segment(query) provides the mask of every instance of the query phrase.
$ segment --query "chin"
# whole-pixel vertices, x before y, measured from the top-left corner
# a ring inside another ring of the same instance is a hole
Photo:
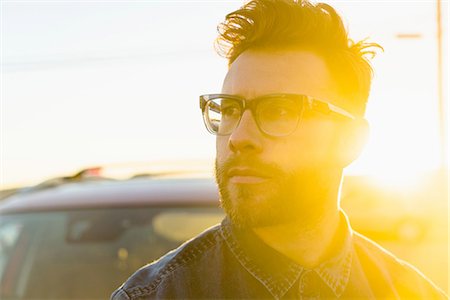
[[[314,175],[303,171],[299,171],[292,173],[288,173],[278,170],[271,179],[261,183],[256,183],[230,182],[222,168],[218,168],[216,163],[216,179],[218,184],[222,207],[235,226],[249,228],[253,228],[273,226],[296,223],[308,220],[315,210],[320,209],[320,201],[310,193],[315,189],[310,189],[320,182]]]
[[[226,189],[220,189],[221,200],[221,204],[227,215],[235,226],[239,228],[254,228],[280,225],[292,221],[293,218],[298,218],[298,214],[292,211],[293,207],[286,207],[276,195],[274,187],[271,187],[266,184],[248,186],[244,187],[230,183],[228,183]]]

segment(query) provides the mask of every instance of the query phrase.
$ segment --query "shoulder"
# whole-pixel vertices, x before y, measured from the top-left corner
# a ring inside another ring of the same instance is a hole
[[[362,267],[369,272],[377,274],[382,277],[401,298],[415,299],[419,298],[424,299],[448,299],[444,292],[433,283],[422,273],[412,265],[398,258],[393,254],[376,243],[358,233],[354,232],[353,239],[355,250]]]
[[[134,299],[149,298],[153,297],[161,286],[168,281],[173,281],[176,276],[180,273],[184,276],[189,276],[187,267],[199,262],[213,248],[220,246],[222,239],[219,232],[219,224],[208,229],[196,237],[186,242],[176,249],[169,252],[157,260],[143,267],[137,271],[119,288],[112,294],[111,299],[117,300],[122,299]]]

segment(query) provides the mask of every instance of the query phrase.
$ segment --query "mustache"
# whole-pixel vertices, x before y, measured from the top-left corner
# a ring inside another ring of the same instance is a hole
[[[270,163],[264,162],[259,159],[252,157],[232,156],[219,166],[217,158],[215,164],[216,177],[223,179],[228,178],[231,172],[236,169],[242,168],[254,171],[260,174],[264,174],[268,177],[274,177],[284,174],[284,171],[279,168],[275,163]]]

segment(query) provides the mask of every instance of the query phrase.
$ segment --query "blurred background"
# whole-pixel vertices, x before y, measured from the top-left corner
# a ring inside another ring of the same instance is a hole
[[[79,170],[95,166],[149,167],[158,170],[185,167],[212,171],[215,149],[214,137],[208,134],[203,125],[197,99],[200,94],[219,92],[227,68],[226,61],[215,54],[213,47],[217,25],[227,13],[239,7],[242,1],[1,1],[1,189],[4,196],[20,188],[35,185],[50,178],[73,174]],[[366,234],[402,258],[414,264],[448,293],[448,168],[446,155],[448,80],[448,1],[325,1],[337,9],[343,17],[354,40],[366,38],[382,45],[386,51],[377,55],[373,61],[375,73],[367,114],[371,129],[371,137],[363,155],[348,170],[342,193],[342,205],[349,214],[355,228]]]

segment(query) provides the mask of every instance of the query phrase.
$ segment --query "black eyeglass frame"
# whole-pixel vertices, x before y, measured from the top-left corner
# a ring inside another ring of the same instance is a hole
[[[237,125],[238,126],[245,110],[249,108],[255,118],[258,129],[262,132],[270,136],[287,136],[293,133],[298,128],[298,124],[302,117],[305,108],[308,109],[319,112],[326,115],[333,116],[342,117],[348,120],[353,120],[357,119],[355,116],[346,110],[327,101],[319,100],[307,95],[297,94],[284,94],[280,93],[278,94],[270,94],[261,96],[248,100],[240,96],[225,94],[205,94],[200,96],[200,106],[202,113],[204,123],[208,131],[212,134],[221,136],[230,135],[234,130],[230,133],[222,134],[213,130],[209,124],[208,120],[206,119],[205,108],[207,107],[207,103],[216,99],[233,99],[238,101],[242,112]],[[297,123],[292,131],[287,134],[276,135],[268,133],[261,128],[256,113],[256,107],[261,100],[267,99],[268,98],[284,98],[296,100],[295,102],[299,104],[299,114]]]

